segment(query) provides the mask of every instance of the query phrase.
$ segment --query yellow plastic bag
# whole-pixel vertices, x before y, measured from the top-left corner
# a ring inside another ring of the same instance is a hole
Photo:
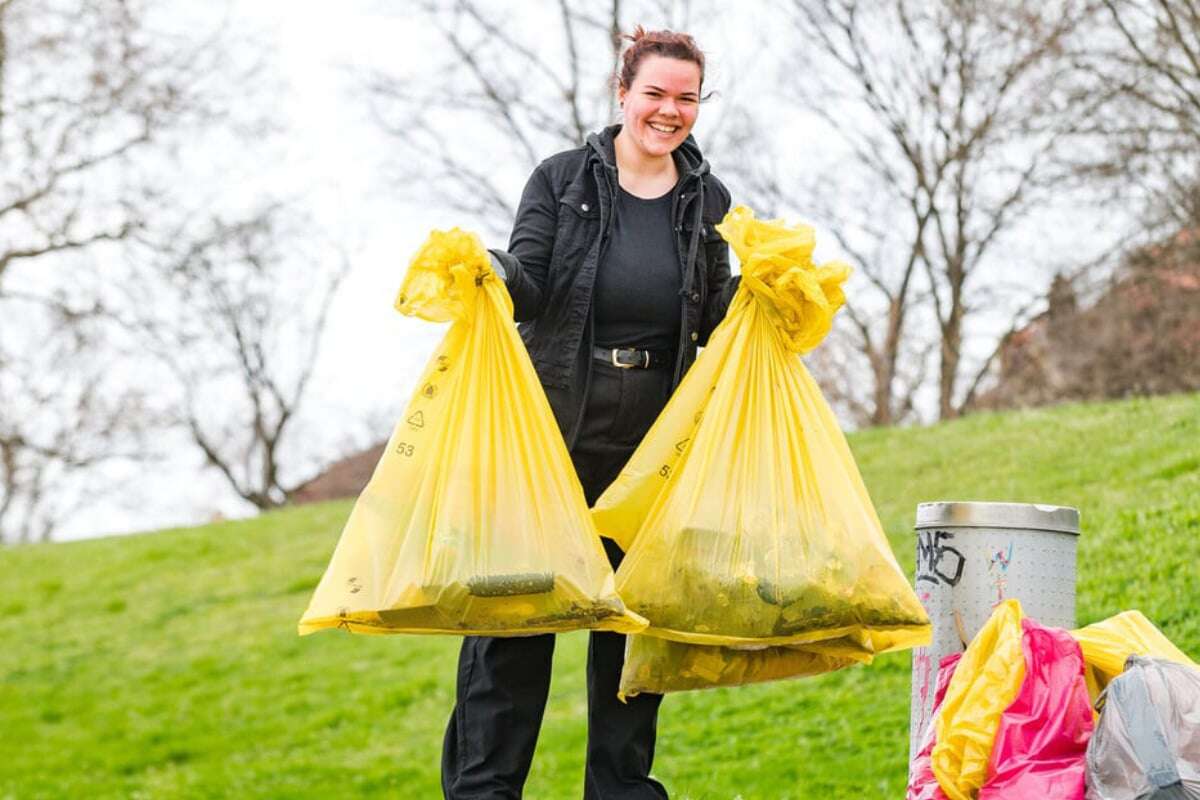
[[[1080,645],[1087,668],[1085,675],[1093,703],[1108,683],[1123,672],[1126,660],[1132,655],[1160,658],[1195,667],[1194,662],[1171,642],[1138,610],[1129,610],[1070,633]]]
[[[853,635],[799,645],[770,645],[726,647],[693,644],[640,635],[629,637],[618,694],[622,700],[646,692],[660,694],[680,691],[739,685],[818,675],[859,664],[870,665],[877,654],[907,646],[897,644],[897,639],[891,632],[870,632],[860,635]]]
[[[614,579],[550,407],[513,324],[511,298],[491,269],[488,255],[475,235],[457,230],[434,232],[412,261],[395,306],[403,313],[434,321],[454,321],[428,365],[369,483],[356,502],[326,571],[298,627],[301,635],[332,626],[363,633],[411,632],[496,635],[521,635],[586,628],[631,632],[644,627],[644,620],[627,611],[614,589]]]
[[[936,720],[936,741],[932,753],[932,768],[940,786],[950,800],[971,800],[987,780],[988,763],[1002,714],[1015,700],[1024,682],[1025,660],[1022,645],[1022,610],[1018,600],[1010,599],[996,606],[990,618],[972,640],[955,670]]]
[[[670,692],[738,685],[823,674],[861,663],[871,663],[873,653],[846,639],[791,646],[765,646],[761,649],[748,650],[683,643],[657,637],[640,635],[629,637],[618,695],[622,700],[643,693],[665,694]]]
[[[751,211],[740,206],[717,228],[733,245],[742,263],[742,283],[723,322],[629,462],[594,507],[597,528],[629,550],[617,574],[618,592],[632,610],[650,619],[649,635],[708,646],[795,645],[876,631],[892,633],[896,649],[928,642],[930,622],[891,551],[840,427],[797,354],[819,342],[843,298],[839,287],[850,269],[842,264],[812,265],[813,229],[755,220]]]

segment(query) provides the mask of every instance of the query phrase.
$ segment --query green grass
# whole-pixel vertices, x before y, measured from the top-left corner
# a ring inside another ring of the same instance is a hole
[[[294,627],[329,557],[351,504],[339,502],[187,530],[0,550],[0,798],[437,798],[441,733],[451,705],[457,640],[451,637],[371,637],[329,632],[299,639]],[[1183,650],[1200,657],[1200,394],[969,418],[931,428],[869,431],[852,436],[852,445],[900,561],[911,572],[915,547],[911,527],[916,503],[933,498],[1065,503],[1082,509],[1078,619],[1088,623],[1125,609],[1140,608]],[[909,656],[895,653],[865,667],[813,679],[668,696],[663,707],[655,772],[676,798],[894,798],[902,796],[906,769]],[[539,799],[580,797],[585,736],[584,634],[560,636],[551,697],[526,796]]]

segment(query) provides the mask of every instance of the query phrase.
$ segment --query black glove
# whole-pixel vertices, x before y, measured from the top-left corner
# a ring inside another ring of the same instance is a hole
[[[494,254],[489,251],[489,256],[493,270],[503,283],[507,281],[507,273],[500,259]]]

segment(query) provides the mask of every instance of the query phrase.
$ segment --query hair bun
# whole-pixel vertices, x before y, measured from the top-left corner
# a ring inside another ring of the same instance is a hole
[[[640,23],[629,34],[621,34],[620,39],[630,41],[629,45],[622,54],[622,64],[616,77],[618,86],[627,89],[631,87],[641,61],[646,55],[658,55],[693,62],[700,68],[701,87],[704,79],[705,57],[690,34],[662,30],[646,31]]]

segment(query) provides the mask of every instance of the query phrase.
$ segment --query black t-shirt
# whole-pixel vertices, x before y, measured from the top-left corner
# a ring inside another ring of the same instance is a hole
[[[682,321],[680,295],[682,277],[671,213],[673,190],[658,198],[642,199],[618,188],[611,237],[604,256],[599,264],[593,298],[595,319],[595,344],[600,347],[632,347],[651,350],[672,350],[676,347]]]

